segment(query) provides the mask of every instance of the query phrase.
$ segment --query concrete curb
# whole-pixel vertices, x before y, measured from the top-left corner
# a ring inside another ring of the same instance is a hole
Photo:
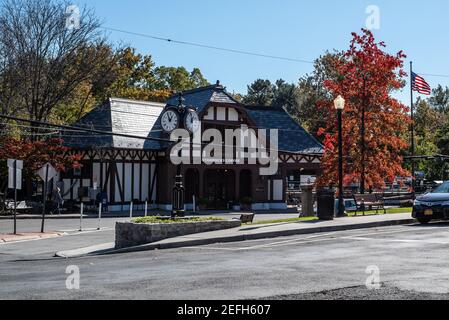
[[[38,234],[28,235],[25,233],[20,233],[15,237],[11,236],[13,235],[8,235],[11,237],[7,238],[0,238],[0,243],[12,244],[15,243],[28,241],[41,240],[51,239],[60,237],[65,236],[68,234],[64,232],[52,232],[54,233],[50,233]]]
[[[84,256],[93,256],[115,254],[129,253],[146,251],[170,249],[199,246],[221,243],[242,242],[240,241],[267,239],[274,238],[308,234],[355,230],[401,225],[406,225],[415,223],[415,219],[407,219],[384,221],[348,225],[321,227],[316,227],[300,229],[274,231],[254,234],[246,234],[213,238],[186,240],[174,242],[162,243],[155,243],[120,249],[107,249],[103,248],[102,250],[87,252],[86,248],[75,250],[59,252],[54,256],[68,258],[74,258]]]
[[[59,216],[59,215],[50,216],[46,215],[45,219],[48,220],[67,220],[80,219],[80,215],[79,214],[77,215],[63,215]],[[42,219],[42,215],[25,215],[21,216],[17,216],[17,220],[40,220]],[[123,215],[108,215],[102,214],[102,218],[108,219],[106,218],[129,218],[129,213],[127,216]],[[83,219],[98,219],[98,215],[83,215]],[[3,220],[14,220],[13,216],[0,216],[0,221]],[[132,218],[142,217],[144,215],[138,216],[140,215],[137,215]]]

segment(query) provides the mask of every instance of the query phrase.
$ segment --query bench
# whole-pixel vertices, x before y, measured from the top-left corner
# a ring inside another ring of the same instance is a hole
[[[386,210],[384,205],[384,201],[383,197],[379,194],[357,194],[353,196],[356,204],[356,209],[355,214],[357,215],[358,212],[363,212],[363,215],[365,215],[365,211],[367,211],[367,208],[374,209],[376,210],[376,214],[377,214],[379,210],[383,210],[385,215],[386,214]]]
[[[256,214],[242,214],[240,218],[240,219],[242,223],[242,224],[249,223],[253,223],[255,215]]]

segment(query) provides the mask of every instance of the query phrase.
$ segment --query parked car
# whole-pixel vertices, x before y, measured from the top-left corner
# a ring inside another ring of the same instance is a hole
[[[426,224],[433,220],[449,220],[449,181],[442,184],[436,188],[432,191],[422,196],[417,198],[414,203],[412,216],[416,219],[422,224]]]

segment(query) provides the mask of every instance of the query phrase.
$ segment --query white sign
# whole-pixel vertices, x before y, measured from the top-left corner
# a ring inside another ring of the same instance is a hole
[[[22,189],[22,177],[23,161],[19,160],[12,159],[8,159],[7,161],[8,169],[8,188],[11,189],[17,188],[15,189],[20,190]],[[14,183],[14,167],[16,167],[16,183]]]
[[[42,167],[42,168],[38,170],[38,174],[44,182],[48,182],[52,180],[58,173],[54,167],[51,164],[47,163],[47,164]],[[48,179],[45,181],[46,177]],[[47,171],[48,169],[48,173],[47,175]]]
[[[14,163],[16,163],[16,168],[22,170],[23,168],[23,161],[21,160],[9,159],[8,158],[7,163],[8,168],[12,168],[13,170],[14,166]]]
[[[12,168],[8,168],[8,188],[10,189],[14,189],[14,169]],[[16,172],[16,186],[15,186],[17,190],[21,190],[22,188],[22,171],[21,169],[17,169]]]

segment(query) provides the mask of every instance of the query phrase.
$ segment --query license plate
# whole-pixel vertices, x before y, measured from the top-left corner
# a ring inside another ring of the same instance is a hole
[[[432,209],[428,209],[424,211],[424,215],[427,216],[432,216],[433,214],[433,210]]]

